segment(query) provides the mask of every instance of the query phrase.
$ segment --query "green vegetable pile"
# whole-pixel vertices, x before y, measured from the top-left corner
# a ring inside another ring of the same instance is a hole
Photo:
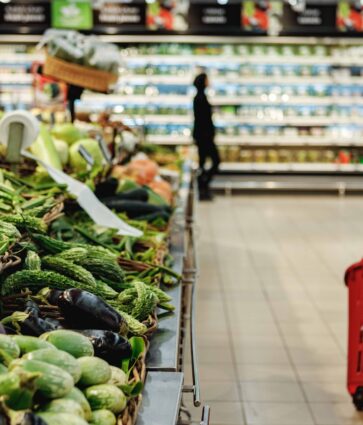
[[[6,418],[10,424],[27,423],[25,417],[34,419],[41,418],[49,425],[67,424],[76,425],[90,424],[97,425],[116,425],[116,419],[126,408],[128,400],[139,395],[142,387],[134,382],[130,375],[131,370],[145,348],[141,338],[131,341],[134,348],[131,356],[118,367],[110,366],[106,361],[94,356],[93,347],[87,338],[72,331],[60,330],[41,335],[39,338],[28,336],[12,336],[0,334],[0,418]]]
[[[89,137],[71,124],[54,125],[52,132],[42,124],[40,135],[32,148],[33,154],[57,169],[66,171],[93,187],[98,198],[129,224],[143,231],[143,236],[139,238],[120,236],[116,230],[97,226],[68,193],[65,186],[53,182],[44,169],[33,167],[31,175],[7,171],[9,167],[0,170],[0,424],[5,417],[8,424],[36,423],[35,418],[49,425],[81,425],[87,423],[95,425],[114,425],[130,403],[140,399],[143,383],[136,370],[144,363],[148,338],[157,327],[157,314],[172,314],[174,307],[167,290],[181,279],[172,269],[172,259],[168,250],[169,236],[167,227],[173,208],[147,186],[130,187],[110,177],[99,142]],[[79,151],[81,145],[93,157],[94,169],[89,167]]]

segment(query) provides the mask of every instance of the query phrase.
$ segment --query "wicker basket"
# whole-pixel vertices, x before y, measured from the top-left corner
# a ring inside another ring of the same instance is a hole
[[[142,402],[142,394],[134,398],[129,400],[126,408],[118,418],[117,425],[135,425],[140,407]],[[146,349],[143,355],[139,358],[134,367],[132,371],[132,380],[136,382],[139,381],[145,383],[146,375],[146,364],[145,360],[149,345],[148,341],[145,339],[146,345]]]
[[[118,76],[114,74],[96,69],[86,67],[76,64],[70,63],[54,57],[47,55],[43,70],[44,74],[71,84],[95,91],[105,93],[107,93],[110,85],[117,82]]]

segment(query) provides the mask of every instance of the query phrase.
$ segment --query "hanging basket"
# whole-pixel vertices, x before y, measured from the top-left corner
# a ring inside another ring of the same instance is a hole
[[[67,62],[58,58],[47,55],[43,70],[44,74],[64,82],[98,92],[107,93],[111,85],[116,83],[118,79],[118,75],[92,68],[85,67],[77,64]]]

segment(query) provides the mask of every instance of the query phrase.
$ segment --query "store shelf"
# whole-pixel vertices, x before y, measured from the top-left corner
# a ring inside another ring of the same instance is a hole
[[[316,55],[305,57],[301,56],[273,55],[256,56],[244,55],[230,55],[223,53],[223,62],[230,64],[283,64],[287,64],[322,65],[320,64],[328,65],[332,64],[343,63],[343,61],[338,58],[334,59],[333,61],[331,57],[314,56]],[[220,64],[221,60],[221,55],[156,55],[151,55],[123,56],[123,60],[126,62],[138,63],[156,63],[158,64],[167,62],[170,63],[197,64],[208,62],[216,62]],[[359,63],[359,60],[352,58],[347,58],[347,61],[354,61],[354,64]]]
[[[323,136],[289,136],[285,135],[273,136],[266,135],[258,136],[241,135],[239,136],[216,136],[216,143],[220,145],[253,146],[278,146],[301,147],[306,146],[313,147],[340,146],[338,147],[351,146],[363,146],[363,137],[359,138],[355,138],[345,139],[341,137],[339,138],[335,138]]]
[[[341,137],[331,138],[333,137],[319,136],[274,136],[264,135],[258,136],[240,135],[236,136],[218,135],[216,137],[216,144],[222,146],[233,146],[250,147],[267,146],[276,147],[276,146],[295,147],[363,147],[363,137],[358,137],[346,139]],[[171,135],[147,135],[146,138],[147,142],[162,145],[189,145],[193,143],[191,136]]]
[[[0,66],[3,64],[13,64],[11,63],[17,64],[30,63],[34,61],[43,61],[45,57],[43,53],[33,54],[27,53],[17,54],[5,53],[0,51]]]
[[[33,77],[31,74],[21,73],[15,73],[9,74],[5,73],[1,73],[0,76],[0,84],[6,83],[23,84],[31,84],[33,81]]]
[[[346,193],[363,193],[363,182],[361,176],[347,175],[348,174],[333,175],[329,174],[328,176],[322,174],[318,175],[282,175],[276,174],[264,174],[227,176],[219,175],[212,181],[212,188],[215,190],[221,190],[227,193],[235,191],[254,192],[262,191],[285,192],[294,192],[295,196],[299,192],[304,193],[308,192],[331,193],[331,192],[342,195]]]
[[[350,173],[363,173],[363,164],[341,164],[319,163],[255,163],[225,162],[220,165],[220,171],[231,172],[244,172],[249,171],[272,172],[315,172],[322,173],[327,172]]]
[[[149,95],[151,96],[133,94],[127,95],[114,94],[110,94],[106,97],[101,94],[88,93],[88,92],[83,95],[81,100],[82,101],[78,102],[84,106],[89,103],[110,104],[120,105],[134,103],[139,103],[143,105],[156,103],[159,104],[166,103],[172,105],[178,105],[189,104],[192,100],[192,96],[178,95]]]
[[[362,122],[362,118],[354,117],[321,116],[312,116],[290,117],[283,116],[275,119],[267,117],[253,117],[231,116],[221,116],[216,113],[214,117],[217,125],[225,123],[260,125],[299,126],[330,126],[336,124],[346,124],[348,125],[356,123],[358,124]]]
[[[141,408],[138,415],[136,425],[176,425],[178,420],[182,394],[183,380],[183,373],[163,372],[148,372],[143,393],[143,398]]]
[[[236,85],[257,84],[263,84],[272,83],[280,85],[289,84],[301,84],[301,79],[304,78],[304,84],[331,84],[334,80],[334,76],[304,76],[282,75],[265,75],[261,76],[239,75],[234,74],[226,75],[217,75],[210,71],[210,77],[212,84],[232,84]],[[195,77],[195,70],[193,69],[191,73],[179,75],[156,75],[158,74],[150,75],[137,75],[128,73],[120,75],[120,84],[125,83],[130,84],[146,84],[167,85],[174,84],[191,85],[194,77]],[[362,77],[349,77],[357,82]],[[284,81],[281,83],[281,78]]]

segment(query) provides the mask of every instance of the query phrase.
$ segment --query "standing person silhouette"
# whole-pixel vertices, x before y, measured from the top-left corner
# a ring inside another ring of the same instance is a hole
[[[193,104],[194,116],[194,122],[193,137],[198,148],[199,160],[199,173],[198,177],[199,195],[200,200],[211,200],[212,198],[210,191],[210,183],[213,177],[218,171],[220,160],[219,154],[216,146],[214,142],[215,134],[215,128],[212,116],[212,108],[207,98],[205,91],[209,83],[207,74],[203,72],[194,79],[194,85],[197,91]],[[212,165],[209,169],[205,168],[206,162],[208,158],[212,161]]]

